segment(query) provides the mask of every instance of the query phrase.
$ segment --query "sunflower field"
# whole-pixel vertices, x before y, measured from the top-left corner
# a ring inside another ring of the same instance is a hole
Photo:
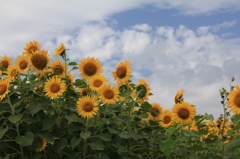
[[[146,80],[140,78],[136,84],[131,81],[131,65],[129,61],[121,61],[111,73],[116,85],[109,84],[107,78],[102,73],[102,64],[97,58],[88,57],[76,62],[71,62],[67,57],[69,51],[62,42],[55,50],[55,60],[52,60],[47,50],[41,49],[39,42],[31,41],[25,45],[24,51],[13,61],[11,57],[5,55],[0,57],[0,159],[85,159],[184,159],[222,158],[237,159],[240,153],[240,86],[230,86],[230,90],[220,89],[220,107],[223,111],[216,120],[211,114],[196,114],[196,106],[187,102],[183,97],[185,90],[178,90],[173,98],[175,104],[171,109],[165,109],[157,103],[148,103],[149,96],[153,95],[151,89]],[[78,71],[81,79],[75,79],[73,70]],[[232,76],[231,83],[235,80]]]

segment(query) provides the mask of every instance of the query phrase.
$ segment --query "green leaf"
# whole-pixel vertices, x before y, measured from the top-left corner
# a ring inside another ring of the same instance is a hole
[[[27,111],[32,115],[36,114],[36,113],[42,109],[42,102],[39,101],[39,100],[32,98],[30,102],[28,108],[27,106]]]
[[[228,143],[228,145],[226,149],[228,151],[232,151],[237,148],[239,148],[240,144],[240,140],[239,136],[234,138]]]
[[[102,141],[98,140],[96,142],[92,143],[89,144],[92,150],[104,150],[104,143],[103,145]]]
[[[144,102],[141,107],[141,109],[143,109],[145,111],[149,111],[151,108],[152,107],[151,104],[147,103],[149,102]]]
[[[80,122],[80,117],[76,114],[72,113],[68,116],[66,116],[67,121],[68,119],[68,124],[70,124],[72,122]]]
[[[166,140],[161,142],[159,146],[160,147],[160,151],[162,151],[168,158],[171,154],[171,152],[175,145],[175,142],[170,138],[169,138]]]
[[[45,132],[38,134],[49,143],[52,144],[54,144],[55,138],[57,137],[55,137],[49,132]],[[54,135],[56,135],[55,133]]]
[[[86,132],[82,132],[80,133],[80,137],[84,139],[85,140],[90,137],[91,133],[92,132],[88,131]]]
[[[0,66],[0,70],[3,71],[7,71],[7,69],[5,68],[6,67]]]
[[[0,140],[8,130],[8,125],[6,128],[0,127]]]
[[[65,148],[68,144],[68,142],[66,138],[61,139],[60,145],[61,143],[61,145],[59,149],[61,149]]]
[[[74,85],[80,88],[86,88],[87,86],[87,85],[86,81],[85,81],[81,79],[76,79]]]
[[[101,134],[99,135],[100,139],[102,139],[104,141],[111,141],[110,135],[105,134]]]
[[[27,146],[32,145],[32,143],[34,139],[34,134],[31,132],[27,131],[25,134],[25,136],[17,136],[16,139],[16,143],[17,143],[23,146]]]
[[[109,127],[108,128],[109,132],[110,132],[114,134],[118,134],[120,132],[118,130],[112,127],[113,128]]]
[[[179,124],[172,126],[168,128],[168,135],[170,136],[182,126]]]
[[[15,116],[12,115],[8,117],[10,118],[8,118],[10,122],[14,123],[14,124],[21,120],[22,118],[22,114],[19,114]]]
[[[78,64],[75,62],[69,62],[68,64],[69,66],[76,65]]]
[[[71,146],[73,150],[75,147],[75,146],[79,145],[79,144],[81,140],[81,138],[78,138],[78,139],[75,137],[74,136],[71,140]]]
[[[118,135],[122,138],[127,139],[131,138],[130,134],[126,132],[122,132]]]
[[[32,89],[36,87],[38,87],[43,84],[45,84],[43,83],[47,81],[44,79],[45,80],[35,81],[31,84],[30,89]]]
[[[77,67],[73,67],[71,70],[71,71],[74,70],[80,69]]]
[[[206,120],[210,120],[213,121],[214,120],[214,116],[212,114],[208,114],[206,113],[205,112],[204,117]]]
[[[53,127],[56,122],[56,119],[53,117],[48,117],[48,116],[44,119],[43,123],[42,130],[48,130],[52,127]]]

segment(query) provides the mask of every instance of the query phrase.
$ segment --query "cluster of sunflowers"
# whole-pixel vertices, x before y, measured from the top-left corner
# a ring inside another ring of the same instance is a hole
[[[20,146],[18,151],[16,147],[12,147],[24,158],[26,151],[23,147],[32,145],[35,140],[39,143],[35,148],[35,152],[40,152],[46,149],[48,143],[55,143],[41,132],[34,137],[25,131],[20,129],[21,123],[25,122],[24,128],[27,128],[26,124],[39,123],[39,121],[30,121],[33,117],[27,115],[23,118],[25,111],[38,118],[42,117],[42,113],[45,115],[50,115],[42,125],[44,132],[47,130],[52,133],[52,128],[55,124],[57,128],[62,128],[65,122],[67,126],[83,118],[86,130],[77,130],[83,135],[79,135],[85,140],[83,144],[87,145],[88,134],[91,120],[100,128],[96,130],[103,134],[107,126],[111,138],[115,131],[123,134],[119,136],[125,139],[131,138],[123,133],[128,127],[128,134],[132,133],[132,128],[137,137],[139,131],[149,126],[157,133],[154,134],[161,134],[158,140],[157,144],[161,143],[160,139],[165,139],[168,144],[172,145],[172,140],[167,140],[176,132],[181,132],[186,130],[191,137],[196,137],[196,134],[201,133],[198,137],[198,141],[211,140],[215,141],[219,139],[225,143],[229,142],[238,132],[238,127],[236,127],[238,120],[234,123],[227,118],[228,114],[226,104],[234,114],[240,114],[240,87],[236,86],[230,93],[225,92],[223,95],[227,102],[222,101],[224,108],[224,114],[214,122],[212,119],[202,115],[196,115],[196,107],[193,105],[184,101],[183,96],[184,90],[177,91],[174,99],[175,103],[172,110],[164,109],[157,103],[148,104],[151,89],[146,80],[140,78],[137,85],[130,80],[132,76],[131,71],[131,65],[129,61],[120,61],[112,75],[117,84],[113,85],[108,83],[108,79],[102,74],[102,64],[97,58],[91,57],[82,59],[79,63],[73,62],[68,62],[67,53],[68,49],[61,43],[55,50],[55,59],[61,56],[63,60],[52,60],[47,50],[41,49],[38,41],[32,41],[27,43],[23,53],[18,56],[14,64],[11,58],[6,55],[2,56],[0,60],[0,105],[11,107],[9,110],[3,110],[7,107],[0,108],[2,118],[0,124],[5,125],[5,128],[0,128],[0,138],[15,140],[7,136],[8,128],[8,123],[12,123],[16,130],[17,134],[16,141]],[[122,121],[113,119],[118,125],[124,124],[116,130],[109,128],[110,122],[109,118],[116,118],[122,115],[127,119]],[[142,155],[148,156],[165,155],[169,157],[174,146],[170,146],[170,151],[159,147],[161,151]],[[86,159],[90,152],[86,150],[88,146],[83,147],[81,156]],[[81,79],[75,79],[72,70],[79,70]],[[81,143],[74,135],[71,140],[72,148],[76,146],[73,142]],[[21,139],[23,133],[29,137],[28,144]],[[100,118],[105,124],[97,125]],[[98,149],[90,144],[92,150]],[[66,130],[66,132],[71,132],[76,130]],[[107,155],[104,153],[98,153],[98,155]],[[181,150],[174,150],[175,154]],[[77,114],[79,119],[75,116],[73,112]],[[102,139],[108,141],[106,138],[100,137]],[[117,106],[119,112],[115,110]],[[54,123],[49,121],[54,119]],[[141,127],[136,131],[136,127]],[[146,138],[143,134],[142,138]],[[197,144],[192,142],[192,145]],[[112,112],[107,111],[112,110]]]

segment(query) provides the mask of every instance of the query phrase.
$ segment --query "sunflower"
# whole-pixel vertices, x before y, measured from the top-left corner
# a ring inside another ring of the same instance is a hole
[[[149,114],[149,117],[154,118],[156,120],[160,120],[160,116],[163,110],[161,106],[157,103],[154,103],[150,106],[152,106],[150,109],[150,111],[153,111],[158,110],[159,114],[155,115],[157,114],[151,112],[147,113]]]
[[[80,94],[81,96],[85,96],[89,95],[89,91],[90,92],[88,88],[87,87],[85,88],[78,88],[78,90],[77,90]]]
[[[37,148],[36,151],[37,152],[43,151],[47,146],[47,141],[44,139],[40,137],[41,145],[41,147]]]
[[[174,120],[174,116],[172,112],[173,111],[171,111],[167,109],[165,111],[164,109],[160,115],[160,121],[161,119],[160,125],[163,127],[168,127],[174,123],[175,119]]]
[[[17,59],[16,60],[16,64],[18,67],[18,71],[22,73],[26,73],[27,72],[30,65],[30,63],[31,61],[29,56],[23,55],[19,55]]]
[[[100,97],[102,100],[104,104],[115,104],[117,100],[119,91],[118,90],[118,89],[114,87],[110,84],[106,84],[101,88],[100,93]]]
[[[186,91],[182,89],[179,91],[177,91],[177,92],[174,99],[175,103],[179,103],[183,101],[183,97],[182,99],[183,93]]]
[[[51,77],[53,78],[48,79],[46,83],[45,84],[44,88],[44,92],[46,92],[46,94],[48,97],[56,99],[58,97],[63,95],[63,94],[66,90],[66,85],[63,81],[62,82],[60,78],[56,77]]]
[[[240,86],[235,86],[235,88],[236,90],[231,91],[231,92],[228,97],[228,101],[227,102],[228,108],[230,108],[231,112],[232,110],[234,114],[240,114]]]
[[[173,108],[172,109],[175,114],[176,122],[179,123],[184,124],[188,124],[192,123],[192,121],[195,116],[196,111],[196,107],[195,107],[190,104],[186,102],[183,102],[175,104]]]
[[[98,92],[102,87],[103,86],[107,83],[107,78],[103,75],[97,75],[99,76],[94,76],[93,78],[88,81],[90,88],[91,89]]]
[[[24,50],[27,51],[22,53],[30,56],[34,54],[34,52],[40,49],[40,43],[37,41],[33,41],[35,40],[31,41],[30,42],[26,44],[26,48],[24,48]]]
[[[84,79],[89,79],[96,75],[99,75],[102,71],[102,65],[98,60],[93,57],[89,57],[87,58],[86,58],[80,61],[79,66],[80,76]]]
[[[139,79],[137,88],[136,89],[137,92],[132,94],[131,96],[134,98],[135,98],[137,97],[137,101],[144,102],[144,101],[148,101],[149,99],[150,92],[149,92],[151,89],[147,83],[146,80],[140,79]]]
[[[4,67],[5,69],[9,69],[8,68],[12,63],[12,62],[11,58],[6,55],[0,57],[2,58],[0,61],[0,66]],[[7,73],[6,72],[6,71],[0,71],[1,72]]]
[[[128,82],[124,83],[117,83],[117,86],[116,86],[118,89],[120,94],[119,95],[119,100],[122,101],[126,101],[128,97],[128,96],[125,96],[128,95],[128,93],[130,93],[129,95],[131,97],[133,92],[132,92],[134,88],[133,87],[132,85],[131,87],[131,82]],[[131,94],[130,92],[131,90]]]
[[[66,84],[72,88],[74,88],[74,84],[73,86],[75,76],[73,76],[75,75],[70,72],[67,73],[68,79],[66,82]]]
[[[8,76],[7,74],[7,78],[11,79],[15,79],[15,77],[16,77],[18,73],[18,69],[17,65],[13,65],[15,66],[10,67],[7,72]]]
[[[51,69],[52,73],[57,73],[57,75],[55,76],[60,77],[64,77],[65,76],[64,71],[65,73],[65,63],[60,60],[56,60],[56,61],[49,64],[52,69],[52,71]],[[66,71],[67,73],[67,70]]]
[[[31,57],[31,62],[33,66],[33,70],[36,71],[42,75],[45,70],[47,69],[47,65],[51,59],[49,58],[48,51],[46,50],[38,50],[36,51],[35,51]]]
[[[112,74],[113,77],[116,82],[117,80],[117,83],[126,83],[129,79],[131,75],[130,69],[131,71],[130,66],[131,66],[129,61],[122,61],[117,65],[116,70],[117,71],[113,71]]]
[[[100,104],[94,99],[96,98],[91,97],[87,95],[88,96],[84,96],[81,98],[79,98],[76,104],[76,109],[79,115],[80,115],[85,118],[93,118],[94,114],[95,116],[96,114],[99,109],[98,105]]]
[[[9,80],[10,79],[6,78],[4,79],[0,79],[0,102],[10,91],[8,89],[10,85]]]
[[[64,44],[62,43],[59,44],[61,45],[57,46],[59,47],[55,49],[55,56],[57,57],[63,54],[65,51],[66,50]]]

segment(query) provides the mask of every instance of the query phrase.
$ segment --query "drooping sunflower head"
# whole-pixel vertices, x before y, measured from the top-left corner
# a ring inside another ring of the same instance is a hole
[[[119,92],[117,88],[114,87],[110,84],[106,84],[101,88],[100,93],[100,97],[103,103],[106,104],[115,104],[117,100]]]
[[[240,86],[236,86],[234,87],[236,90],[231,91],[228,97],[227,105],[234,114],[240,114]]]
[[[156,114],[154,112],[150,112],[149,114],[149,118],[150,117],[156,120],[160,120],[160,116],[163,110],[161,106],[157,103],[154,103],[150,106],[152,106],[150,109],[150,111],[155,111],[156,110],[158,111],[156,112],[160,114]]]
[[[107,82],[107,78],[103,75],[97,75],[99,76],[94,76],[93,78],[88,81],[90,88],[91,89],[95,91],[99,92],[103,85],[104,86]]]
[[[117,80],[117,83],[125,83],[130,79],[131,73],[130,71],[132,70],[130,68],[131,66],[129,61],[122,61],[117,65],[116,70],[117,71],[113,71],[112,74],[113,77],[116,82]]]
[[[9,66],[11,66],[12,62],[11,58],[6,55],[2,56],[1,57],[0,62],[0,66],[5,67],[3,68],[8,69]],[[5,71],[0,71],[1,72],[7,72]]]
[[[82,78],[87,80],[91,78],[96,75],[99,75],[102,71],[102,64],[98,61],[99,60],[93,57],[89,57],[87,58],[86,58],[80,61],[81,62],[77,65],[79,65],[80,77],[82,77]]]
[[[160,115],[160,121],[161,119],[160,125],[163,127],[168,127],[172,125],[174,123],[175,119],[173,114],[172,111],[171,111],[167,109],[165,111],[164,109]]]
[[[64,72],[65,72],[64,68],[65,70],[65,63],[64,62],[60,60],[56,60],[56,61],[49,64],[51,68],[51,72],[54,73],[58,74],[55,76],[60,77],[64,77],[65,76]],[[67,73],[67,70],[66,71]]]
[[[55,55],[56,57],[60,56],[64,53],[66,49],[63,43],[59,43],[61,44],[55,49]]]
[[[10,92],[8,88],[9,88],[10,85],[9,80],[10,79],[6,78],[4,79],[0,79],[0,100],[1,102],[3,98]]]
[[[18,69],[17,65],[15,65],[11,67],[10,66],[7,72],[8,76],[7,74],[7,78],[11,79],[15,79],[17,77],[18,73]]]
[[[173,108],[172,109],[175,114],[176,122],[179,123],[184,124],[188,124],[192,123],[193,119],[195,116],[196,111],[196,107],[191,105],[191,104],[186,102],[183,102],[175,104]]]
[[[31,57],[31,62],[33,67],[32,68],[33,70],[39,72],[37,73],[41,72],[45,72],[43,71],[47,69],[47,66],[49,62],[51,59],[49,58],[48,51],[46,50],[38,50],[36,51],[35,51]]]
[[[28,70],[31,63],[30,57],[25,55],[19,55],[17,59],[16,60],[16,64],[18,67],[19,72],[24,73],[26,73]]]
[[[41,146],[35,150],[37,151],[35,152],[40,152],[44,150],[45,150],[45,149],[47,146],[47,141],[41,137],[39,137],[41,144]]]
[[[64,81],[61,81],[61,79],[57,77],[53,77],[49,79],[48,79],[46,83],[45,84],[44,88],[44,92],[46,92],[46,96],[47,96],[52,99],[56,99],[58,97],[62,96],[63,94],[66,90],[66,85]]]
[[[183,92],[184,94],[185,90],[181,89],[182,90],[178,91],[177,92],[174,99],[175,103],[179,103],[183,101],[183,97],[182,99],[183,95]]]
[[[79,98],[76,104],[76,109],[79,115],[85,118],[93,118],[97,113],[97,112],[99,109],[98,105],[99,105],[97,101],[96,101],[94,97],[91,97],[87,95],[88,96],[84,96],[81,98]]]
[[[138,93],[137,100],[141,102],[147,101],[149,100],[149,96],[151,88],[149,86],[146,81],[147,80],[139,79],[137,89],[136,87],[136,92],[135,97]]]
[[[85,88],[78,88],[78,90],[77,90],[80,94],[81,96],[85,96],[89,95],[90,91],[87,87]]]
[[[35,51],[39,50],[40,48],[40,43],[37,41],[33,41],[35,40],[31,41],[28,43],[27,43],[25,48],[23,49],[27,52],[23,52],[23,54],[25,54],[29,56],[33,55]]]

